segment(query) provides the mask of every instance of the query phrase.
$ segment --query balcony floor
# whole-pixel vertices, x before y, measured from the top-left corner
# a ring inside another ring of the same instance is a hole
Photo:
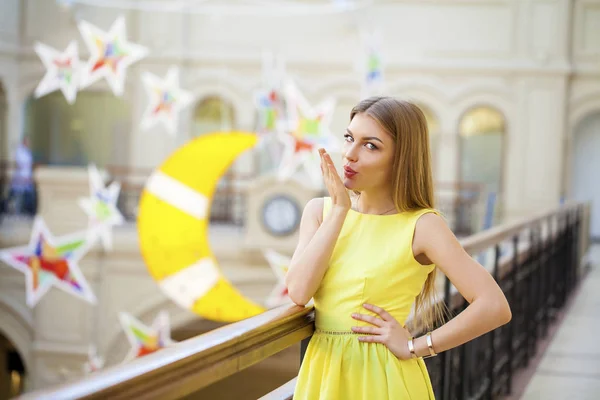
[[[595,400],[599,398],[600,388],[600,343],[597,339],[600,328],[600,320],[598,311],[600,307],[600,245],[594,245],[591,249],[591,269],[580,285],[558,329],[553,334],[546,350],[543,354],[531,379],[525,389],[522,400],[552,399],[557,400]]]

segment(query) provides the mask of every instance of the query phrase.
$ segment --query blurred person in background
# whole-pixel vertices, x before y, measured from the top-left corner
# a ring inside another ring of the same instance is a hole
[[[15,161],[16,167],[12,177],[10,192],[8,198],[8,204],[12,205],[9,210],[17,214],[24,214],[31,215],[35,214],[35,192],[32,174],[33,168],[33,157],[29,145],[29,140],[26,136],[18,146],[15,153]]]

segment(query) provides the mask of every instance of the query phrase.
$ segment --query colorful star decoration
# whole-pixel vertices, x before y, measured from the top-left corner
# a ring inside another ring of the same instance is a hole
[[[175,67],[170,67],[164,80],[152,74],[147,72],[143,74],[142,79],[147,92],[150,98],[149,104],[142,118],[141,127],[145,130],[149,129],[157,123],[162,122],[170,135],[175,135],[178,126],[179,112],[184,108],[190,105],[193,100],[193,95],[189,92],[182,90],[179,85],[179,70]]]
[[[38,216],[35,220],[29,246],[0,250],[0,259],[13,268],[24,273],[26,278],[26,299],[28,306],[34,307],[45,293],[53,286],[94,304],[96,303],[96,298],[80,270],[77,263],[85,254],[90,247],[85,232],[55,238],[51,235],[42,218]]]
[[[78,55],[77,41],[72,41],[68,46],[65,51],[61,53],[55,49],[39,42],[35,44],[34,49],[40,58],[46,69],[46,73],[34,92],[34,97],[38,98],[60,89],[69,104],[75,103],[79,82],[79,75],[80,61]]]
[[[315,108],[311,107],[295,85],[290,83],[286,87],[286,101],[289,119],[288,132],[280,136],[285,145],[278,175],[279,180],[286,180],[293,176],[301,164],[313,183],[318,186],[322,181],[318,148],[323,147],[329,152],[337,151],[340,147],[338,142],[330,132],[329,127],[335,107],[335,100],[328,99]]]
[[[120,189],[120,184],[117,182],[113,182],[107,187],[105,187],[101,176],[97,169],[94,165],[89,165],[88,168],[90,192],[90,198],[79,198],[79,204],[89,217],[89,226],[88,231],[90,241],[100,238],[104,248],[107,250],[112,250],[112,226],[123,224],[124,218],[117,206]]]
[[[379,55],[374,49],[370,49],[370,51],[367,57],[367,68],[366,79],[368,83],[376,82],[382,79],[382,75],[381,60]]]
[[[103,368],[105,362],[103,358],[98,356],[95,346],[91,346],[88,351],[88,361],[84,364],[83,368],[85,373],[88,374],[95,372]]]
[[[263,253],[273,271],[277,277],[278,281],[276,285],[266,300],[265,305],[270,308],[276,307],[285,304],[292,303],[288,295],[287,287],[285,284],[285,279],[291,260],[290,258],[279,253],[271,249],[266,249]]]
[[[269,90],[260,90],[255,93],[254,97],[255,105],[259,114],[259,118],[257,130],[259,134],[269,134],[274,133],[280,129],[280,121],[283,116],[283,100],[281,95],[274,89]]]
[[[364,78],[362,92],[362,96],[366,97],[380,93],[383,89],[384,83],[384,78],[383,63],[381,51],[381,36],[380,32],[376,30],[362,32],[362,39],[364,52],[362,59],[362,73]]]
[[[286,74],[285,63],[281,56],[268,52],[264,52],[262,62],[262,87],[254,92],[254,103],[258,113],[258,125],[256,130],[261,136],[261,138],[280,132],[286,120],[285,99],[282,89]]]
[[[168,314],[164,311],[161,311],[154,320],[151,327],[147,326],[128,313],[122,312],[119,315],[120,322],[130,343],[131,347],[130,351],[124,360],[124,362],[150,354],[176,343],[170,339],[170,326]]]
[[[118,96],[123,95],[127,68],[144,57],[149,53],[147,48],[127,41],[125,19],[121,16],[112,25],[108,33],[85,21],[79,21],[78,26],[81,34],[91,55],[81,72],[81,87],[84,88],[91,85],[102,78],[106,79],[114,94]]]

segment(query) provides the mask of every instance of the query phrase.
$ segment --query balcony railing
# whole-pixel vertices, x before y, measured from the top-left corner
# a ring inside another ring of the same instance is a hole
[[[589,206],[582,204],[570,204],[554,210],[479,233],[462,240],[463,247],[472,255],[492,251],[491,262],[485,264],[510,301],[513,317],[509,324],[427,361],[437,399],[488,399],[511,393],[513,376],[535,355],[539,340],[545,336],[557,313],[566,303],[581,274],[580,264],[587,249]],[[24,395],[22,399],[64,399],[71,398],[94,399],[177,399],[193,394],[213,383],[232,375],[259,362],[292,345],[302,342],[301,354],[313,332],[314,311],[311,307],[283,306],[246,320],[228,325],[125,364],[107,368],[73,383]],[[447,279],[443,289],[444,300],[454,315],[462,311],[468,304]],[[269,399],[290,399],[296,382],[292,381],[263,397]]]

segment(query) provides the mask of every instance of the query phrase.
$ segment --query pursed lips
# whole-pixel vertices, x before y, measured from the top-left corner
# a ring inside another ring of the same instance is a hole
[[[344,171],[346,176],[351,177],[357,174],[357,172],[351,168],[347,166],[344,166]]]

